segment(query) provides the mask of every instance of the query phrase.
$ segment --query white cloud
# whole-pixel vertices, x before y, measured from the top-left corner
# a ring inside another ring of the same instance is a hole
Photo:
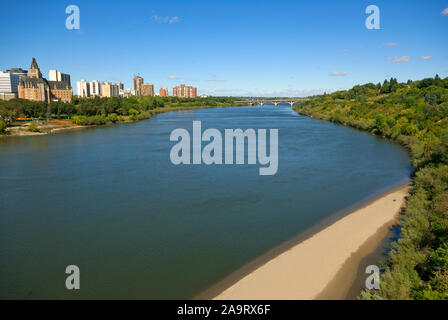
[[[423,56],[419,58],[421,59],[419,60],[429,60],[433,57],[431,56]]]
[[[408,62],[410,61],[410,57],[408,56],[397,57],[395,56],[394,58],[390,57],[386,58],[386,60],[391,61],[395,63],[401,63]]]
[[[384,43],[379,46],[381,47],[393,47],[398,46],[398,44],[394,42],[390,42],[388,43]]]
[[[170,17],[168,16],[164,17],[156,15],[153,15],[151,18],[155,21],[161,23],[167,23],[171,24],[176,23],[180,21],[180,18],[177,16]]]
[[[177,76],[171,75],[167,77],[169,78],[167,79],[172,80],[177,80],[180,78]]]
[[[170,24],[175,23],[180,21],[180,20],[178,16],[174,16],[170,18],[169,21]]]
[[[448,8],[446,8],[440,13],[443,15],[448,15]]]
[[[215,79],[211,79],[206,81],[213,82],[223,82],[226,80],[217,78]]]
[[[330,76],[346,76],[347,74],[347,72],[332,72],[331,71]]]
[[[353,50],[360,50],[364,48],[362,47],[364,46],[361,45],[357,46],[357,47],[353,49],[345,48],[342,50],[345,52],[349,52]]]

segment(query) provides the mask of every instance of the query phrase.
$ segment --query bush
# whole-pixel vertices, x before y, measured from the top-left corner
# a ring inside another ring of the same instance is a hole
[[[40,132],[40,131],[36,123],[34,122],[33,122],[29,124],[27,130],[31,132]]]
[[[107,117],[107,120],[113,123],[115,123],[119,121],[120,120],[116,113],[111,113],[113,114],[109,114]]]
[[[106,116],[102,115],[98,115],[94,116],[89,116],[91,117],[83,116],[73,116],[72,118],[72,122],[76,124],[89,126],[90,125],[104,125],[108,123]]]
[[[1,119],[0,120],[0,134],[6,134],[7,132],[6,130],[7,126],[7,122]]]

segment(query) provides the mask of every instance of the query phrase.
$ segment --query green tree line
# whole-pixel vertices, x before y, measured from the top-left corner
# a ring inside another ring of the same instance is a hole
[[[448,78],[442,79],[437,75],[433,78],[400,83],[394,78],[378,84],[355,85],[352,89],[312,97],[295,108],[298,113],[320,119],[357,128],[395,141],[409,149],[414,172],[411,192],[400,218],[401,232],[400,238],[395,242],[383,266],[379,290],[365,290],[360,294],[360,299],[448,299]]]
[[[0,100],[0,133],[5,133],[7,126],[13,124],[17,118],[23,118],[44,119],[48,117],[70,120],[77,124],[88,125],[100,125],[122,121],[126,118],[132,120],[139,120],[148,118],[159,110],[163,111],[163,109],[189,107],[211,107],[235,105],[236,99],[231,97],[184,98],[172,97],[136,97],[134,96],[126,98],[116,97],[103,97],[81,98],[74,96],[71,103],[57,102],[39,102],[20,99],[13,99],[8,101]]]

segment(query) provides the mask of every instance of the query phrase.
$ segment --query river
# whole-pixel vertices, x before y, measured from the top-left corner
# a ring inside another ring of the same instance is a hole
[[[287,105],[276,107],[268,105],[261,107],[218,108],[165,113],[141,122],[39,136],[0,138],[0,298],[19,299],[187,299],[193,297],[255,258],[339,212],[408,181],[411,171],[408,154],[404,149],[383,139],[352,129],[298,115]],[[259,165],[173,165],[170,160],[170,150],[174,143],[169,140],[170,132],[177,127],[191,131],[193,120],[201,120],[203,128],[231,129],[236,128],[278,128],[278,173],[271,176],[259,176]],[[66,290],[65,284],[67,265],[78,265],[81,276],[81,290]]]

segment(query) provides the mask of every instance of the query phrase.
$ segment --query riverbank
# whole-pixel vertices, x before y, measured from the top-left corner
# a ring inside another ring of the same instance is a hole
[[[414,170],[411,194],[407,201],[407,205],[400,218],[400,239],[394,243],[393,254],[389,254],[387,260],[382,264],[381,285],[379,290],[363,290],[359,297],[363,299],[437,300],[448,299],[447,285],[448,281],[447,260],[448,262],[448,225],[446,215],[448,204],[448,78],[442,79],[437,76],[405,83],[397,83],[396,79],[387,80],[382,84],[372,84],[356,85],[352,89],[316,96],[295,107],[296,112],[303,115],[355,128],[400,144],[408,150],[411,156],[411,163]],[[429,96],[437,91],[437,99],[430,101]]]
[[[82,129],[89,128],[99,127],[107,125],[113,125],[118,124],[131,123],[149,119],[155,115],[168,112],[190,110],[226,107],[232,107],[235,105],[221,105],[217,106],[200,106],[178,107],[170,107],[158,108],[150,110],[136,118],[132,118],[129,116],[122,116],[120,121],[110,122],[99,125],[71,125],[53,121],[48,122],[44,120],[32,121],[25,121],[17,125],[8,127],[7,130],[7,134],[0,135],[0,138],[4,138],[18,136],[37,136]],[[29,130],[29,126],[32,122],[36,124],[35,130],[31,131]]]
[[[265,263],[217,295],[215,299],[310,299],[343,299],[351,287],[355,279],[359,263],[363,258],[373,252],[388,232],[389,228],[397,222],[397,217],[404,204],[409,191],[409,185],[407,184],[391,191],[361,208],[351,213]]]
[[[8,134],[4,135],[0,135],[0,138],[4,138],[18,136],[37,136],[51,134],[61,132],[84,129],[89,126],[76,126],[58,123],[54,123],[42,121],[40,124],[36,124],[36,131],[32,131],[28,130],[29,125],[34,122],[30,121],[25,121],[19,125],[14,126],[7,128]]]

